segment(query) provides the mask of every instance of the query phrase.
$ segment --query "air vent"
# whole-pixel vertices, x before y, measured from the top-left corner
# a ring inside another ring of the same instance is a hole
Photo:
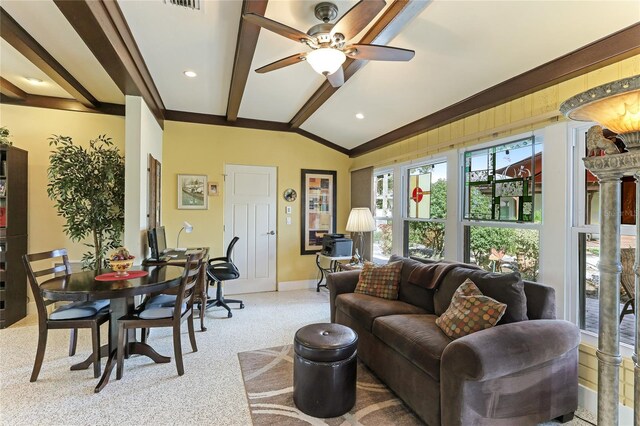
[[[167,3],[178,6],[196,10],[200,10],[200,0],[164,0],[165,3]]]

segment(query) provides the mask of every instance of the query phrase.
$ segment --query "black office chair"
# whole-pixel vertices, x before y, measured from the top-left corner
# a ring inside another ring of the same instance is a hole
[[[232,313],[228,303],[240,303],[240,309],[244,309],[244,304],[241,300],[229,299],[225,299],[223,293],[223,282],[236,279],[240,276],[239,272],[231,257],[233,249],[239,239],[236,235],[232,240],[228,246],[226,256],[209,259],[207,270],[207,295],[211,281],[217,284],[215,299],[208,299],[206,309],[213,306],[220,307],[224,307],[228,312],[228,317],[232,318]]]

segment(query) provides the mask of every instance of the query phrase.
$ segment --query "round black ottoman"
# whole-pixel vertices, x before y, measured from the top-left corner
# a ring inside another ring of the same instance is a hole
[[[326,418],[341,416],[350,410],[355,405],[357,366],[356,353],[358,337],[355,331],[343,325],[330,323],[321,323],[304,326],[296,332],[294,342],[295,357],[294,364],[294,385],[293,396],[295,404],[301,411],[313,417]]]

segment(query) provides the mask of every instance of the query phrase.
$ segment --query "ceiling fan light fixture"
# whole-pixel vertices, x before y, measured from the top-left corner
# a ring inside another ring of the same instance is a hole
[[[342,51],[331,48],[319,48],[308,53],[306,56],[307,61],[318,74],[329,75],[337,71],[346,60],[346,56]]]

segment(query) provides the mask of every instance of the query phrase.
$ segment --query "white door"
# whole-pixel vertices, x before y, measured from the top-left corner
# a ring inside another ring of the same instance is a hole
[[[226,294],[268,291],[276,291],[276,186],[277,172],[275,167],[232,165],[225,165],[224,234],[225,248],[234,236],[240,237],[232,254],[232,259],[240,271],[240,279],[234,280],[233,285],[224,286]]]

